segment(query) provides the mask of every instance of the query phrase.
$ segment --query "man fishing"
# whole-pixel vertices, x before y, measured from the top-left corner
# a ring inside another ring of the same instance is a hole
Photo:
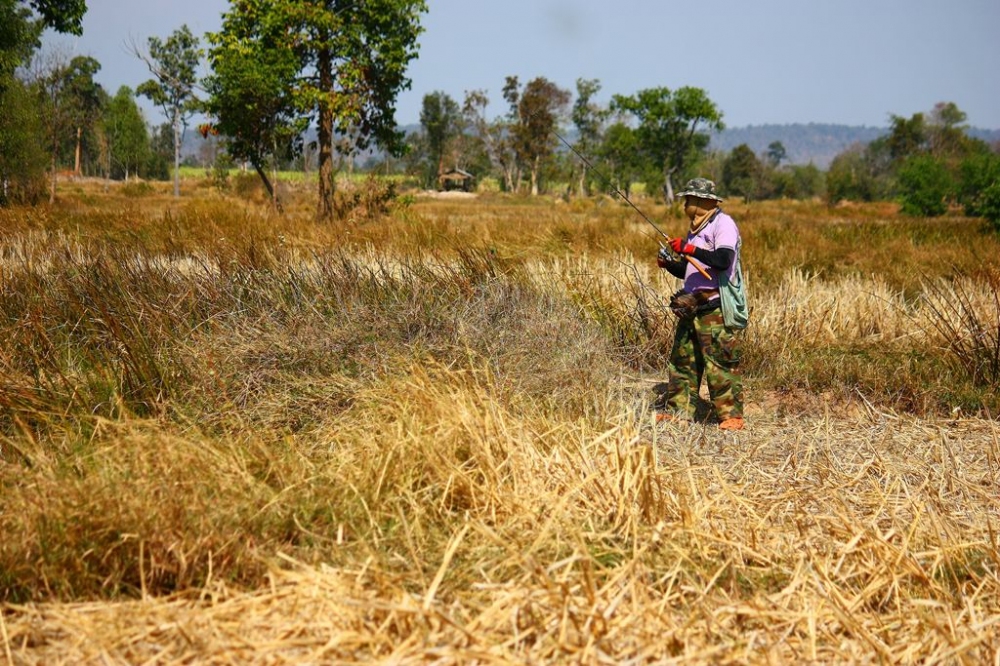
[[[686,238],[673,238],[668,245],[680,258],[676,259],[664,248],[657,254],[657,265],[684,281],[683,288],[671,297],[671,309],[679,317],[669,362],[669,380],[661,411],[657,413],[657,422],[685,422],[693,419],[702,377],[706,378],[710,396],[720,422],[720,430],[742,430],[745,425],[743,414],[743,386],[739,367],[740,349],[737,332],[746,322],[723,316],[720,289],[729,294],[733,284],[742,289],[739,261],[741,238],[736,222],[718,206],[722,200],[715,192],[715,183],[705,178],[696,178],[689,181],[679,195],[684,197],[684,209],[691,223]]]

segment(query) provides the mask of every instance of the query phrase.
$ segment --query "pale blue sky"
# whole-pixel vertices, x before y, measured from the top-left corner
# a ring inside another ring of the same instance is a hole
[[[828,123],[885,127],[890,114],[906,116],[929,110],[939,101],[955,102],[967,115],[970,126],[1000,130],[1000,38],[1000,0],[721,0],[710,4],[670,0],[429,0],[418,59],[409,66],[412,89],[399,95],[396,120],[401,124],[418,123],[422,97],[433,91],[444,91],[461,103],[467,90],[484,89],[495,103],[491,110],[501,114],[500,93],[506,75],[518,75],[522,83],[541,75],[574,92],[577,78],[598,79],[602,85],[599,101],[606,102],[612,94],[631,94],[643,88],[693,86],[705,89],[731,127],[777,123]],[[197,36],[219,28],[226,0],[89,0],[82,38],[47,37],[46,44],[59,43],[73,53],[93,56],[104,66],[97,79],[112,93],[121,85],[138,86],[149,73],[126,49],[130,39],[143,47],[150,35],[165,37],[185,22]],[[150,121],[161,122],[160,114],[150,110]]]

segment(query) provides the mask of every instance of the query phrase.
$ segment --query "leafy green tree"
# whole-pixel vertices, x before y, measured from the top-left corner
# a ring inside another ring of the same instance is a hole
[[[432,186],[443,169],[445,157],[448,147],[462,132],[462,116],[457,102],[444,92],[436,91],[423,96],[420,120],[426,143],[426,161],[424,171],[424,179],[427,186]]]
[[[39,38],[44,28],[52,28],[58,32],[78,35],[82,33],[82,19],[86,9],[85,0],[0,0],[0,91],[9,84],[15,69],[28,62],[39,45]]]
[[[770,198],[807,199],[823,195],[825,186],[824,174],[819,168],[812,164],[806,165],[789,165],[772,171],[767,179],[769,186],[766,196]]]
[[[243,132],[254,135],[248,142],[258,150],[264,146],[276,146],[275,131],[284,133],[300,119],[316,120],[319,176],[318,219],[333,217],[334,153],[368,148],[373,141],[395,156],[403,146],[403,135],[397,130],[394,118],[396,95],[411,84],[405,73],[407,65],[416,55],[416,39],[421,31],[418,18],[426,8],[425,0],[371,0],[361,3],[351,0],[233,0],[216,47],[229,48],[228,44],[241,44],[252,57],[255,53],[279,68],[267,76],[265,97],[278,98],[256,116],[258,121],[243,129],[217,116],[220,128],[231,139]],[[230,83],[235,86],[240,97],[239,89],[263,72],[249,74],[232,71],[221,79],[213,95],[225,95]],[[237,118],[235,109],[229,108],[228,118]],[[259,69],[252,63],[244,63],[247,68]],[[217,111],[231,106],[219,104]]]
[[[59,32],[77,35],[82,34],[82,20],[87,8],[85,0],[29,0],[26,4],[40,15],[42,24]]]
[[[760,181],[762,176],[763,166],[757,157],[747,144],[741,144],[732,150],[730,154],[723,163],[723,174],[722,183],[725,191],[732,195],[742,196],[746,202],[757,197],[760,189]]]
[[[613,182],[600,182],[599,188],[603,191],[607,191],[615,188],[630,197],[631,185],[640,178],[644,167],[639,148],[639,140],[635,130],[623,123],[617,122],[608,127],[604,133],[598,154],[605,168],[601,170],[605,176],[611,178]]]
[[[631,114],[637,121],[636,132],[643,155],[650,163],[660,166],[662,187],[666,201],[671,204],[674,200],[673,177],[679,175],[705,153],[710,141],[709,130],[721,131],[724,127],[721,112],[701,88],[683,87],[673,91],[663,87],[642,90],[632,96],[614,95],[610,109]]]
[[[600,144],[603,126],[609,114],[608,110],[600,106],[593,101],[594,96],[600,91],[601,86],[598,80],[587,80],[582,78],[577,80],[577,97],[572,109],[571,118],[577,132],[576,150],[586,156],[593,155]],[[588,173],[586,164],[578,161],[574,168],[579,172],[577,189],[580,196],[585,196],[587,192]]]
[[[88,98],[94,91],[92,75],[99,66],[92,58],[78,57],[69,62],[63,53],[55,51],[38,56],[32,65],[31,86],[37,97],[45,139],[50,155],[50,203],[55,202],[59,158],[65,144],[72,142],[85,107],[93,102]],[[81,100],[80,94],[87,96]]]
[[[147,97],[162,109],[172,128],[174,157],[174,197],[180,196],[179,174],[180,160],[180,150],[187,123],[200,106],[196,95],[197,69],[203,53],[200,47],[200,40],[192,34],[187,25],[183,25],[164,40],[154,37],[148,39],[148,55],[139,53],[138,49],[133,50],[147,65],[154,78],[146,81],[137,87],[137,94]]]
[[[100,84],[94,80],[94,76],[101,68],[100,62],[91,57],[77,56],[72,59],[66,72],[65,93],[67,97],[69,120],[75,130],[73,139],[74,173],[81,174],[81,158],[84,140],[92,134],[95,125],[100,117],[103,104],[107,96]]]
[[[499,177],[503,191],[515,192],[519,177],[517,157],[514,148],[511,129],[516,112],[516,103],[507,116],[492,120],[487,118],[487,108],[490,100],[484,90],[473,90],[466,93],[462,112],[473,133],[481,142],[492,169]],[[509,78],[505,90],[511,88],[510,83],[514,83],[513,90],[516,91],[516,77],[512,82]]]
[[[965,132],[967,128],[964,124],[967,117],[953,102],[942,102],[935,105],[930,114],[929,133],[930,153],[939,158],[960,158],[971,151],[969,140]]]
[[[996,232],[1000,233],[1000,179],[986,187],[982,192],[978,207],[979,214],[989,221]]]
[[[42,30],[48,27],[63,33],[81,34],[83,16],[86,9],[85,0],[0,0],[0,175],[2,191],[0,201],[34,201],[39,190],[37,184],[42,181],[44,168],[38,158],[42,151],[44,131],[38,99],[33,97],[24,83],[14,76],[17,68],[28,64],[39,46]],[[37,92],[39,86],[32,84],[32,88]]]
[[[47,160],[45,145],[38,139],[44,136],[40,109],[36,95],[21,80],[13,79],[0,92],[0,206],[12,203],[37,203],[43,196],[45,189],[45,171]]]
[[[959,168],[958,189],[958,202],[962,204],[967,215],[974,216],[986,216],[985,211],[989,205],[988,201],[990,194],[1000,183],[1000,155],[992,152],[983,152],[969,156],[962,161]]]
[[[902,202],[902,212],[909,215],[930,217],[944,214],[947,210],[947,200],[954,190],[951,175],[943,162],[930,155],[918,155],[909,158],[900,166],[898,174],[898,185]]]
[[[146,162],[141,170],[146,178],[158,180],[168,180],[171,176],[171,167],[174,155],[173,128],[169,122],[152,128],[150,135],[150,146]]]
[[[521,93],[516,92],[516,77],[509,77],[508,82],[514,81],[515,87],[508,85],[505,90],[507,99],[516,110],[516,121],[511,130],[516,153],[521,164],[527,168],[530,179],[530,192],[533,197],[539,194],[539,174],[548,159],[552,157],[557,139],[553,132],[557,126],[561,115],[565,114],[571,97],[570,93],[543,77],[538,77],[529,82]]]
[[[123,179],[127,181],[130,175],[137,177],[148,159],[149,147],[149,137],[144,116],[135,101],[132,89],[122,85],[107,105],[102,122],[109,152],[111,177]]]
[[[282,210],[276,187],[276,163],[280,155],[299,153],[301,137],[308,124],[308,117],[301,114],[294,97],[296,81],[301,65],[301,58],[293,49],[284,47],[289,39],[285,26],[272,19],[271,6],[256,2],[239,2],[223,16],[222,31],[207,35],[211,46],[208,57],[213,72],[204,81],[208,97],[204,108],[215,120],[214,127],[204,128],[206,137],[209,130],[226,136],[226,150],[234,158],[248,162],[253,166],[276,208]],[[268,176],[268,165],[272,167],[272,177]]]
[[[860,145],[855,145],[835,157],[828,168],[827,179],[827,199],[830,204],[835,204],[845,200],[852,201],[873,201],[879,196],[880,190],[865,147]]]
[[[923,113],[916,113],[909,119],[894,115],[890,116],[890,133],[887,140],[888,151],[893,160],[898,162],[926,150],[928,141],[927,130]]]
[[[783,161],[787,160],[787,152],[784,145],[781,141],[773,141],[768,145],[766,153],[769,165],[774,168],[779,167]]]

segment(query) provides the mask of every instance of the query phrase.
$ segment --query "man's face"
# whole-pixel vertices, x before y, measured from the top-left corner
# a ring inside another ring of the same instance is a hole
[[[684,212],[692,221],[698,216],[713,210],[718,206],[716,200],[687,195],[685,198]]]

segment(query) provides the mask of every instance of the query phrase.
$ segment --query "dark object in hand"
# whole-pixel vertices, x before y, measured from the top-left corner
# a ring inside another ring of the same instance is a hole
[[[657,263],[658,267],[663,268],[667,268],[671,259],[667,249],[668,248],[662,247],[657,254]]]
[[[681,290],[671,295],[669,306],[672,312],[680,318],[688,318],[695,315],[699,306],[701,304],[695,294]]]

